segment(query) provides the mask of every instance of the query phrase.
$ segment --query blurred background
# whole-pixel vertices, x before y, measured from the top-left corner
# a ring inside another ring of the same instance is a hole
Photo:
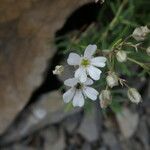
[[[129,80],[130,84],[139,90],[143,98],[143,102],[138,105],[132,104],[123,97],[126,102],[121,100],[105,110],[100,109],[99,99],[95,102],[90,102],[83,108],[73,108],[65,105],[62,99],[62,94],[65,90],[62,82],[73,74],[73,70],[66,65],[66,58],[70,48],[78,47],[78,43],[86,46],[96,40],[98,36],[101,40],[97,44],[104,49],[108,48],[109,44],[112,40],[124,37],[132,33],[135,27],[142,25],[150,25],[150,0],[105,0],[104,4],[100,1],[96,3],[94,0],[5,0],[0,0],[0,150],[150,150],[150,80],[148,75],[144,73],[138,77],[140,70],[137,66],[132,66],[130,70],[124,66],[121,66],[127,79]],[[61,76],[52,75],[52,72],[57,64],[63,64],[67,71]],[[101,36],[116,16],[117,18],[102,40]],[[150,60],[149,58],[141,54],[142,59]],[[146,44],[149,45],[149,39]]]

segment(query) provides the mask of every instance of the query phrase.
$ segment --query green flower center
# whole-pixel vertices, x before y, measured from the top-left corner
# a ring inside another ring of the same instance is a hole
[[[89,60],[84,58],[83,60],[82,58],[81,65],[84,67],[88,67],[86,66],[90,65],[90,61]]]

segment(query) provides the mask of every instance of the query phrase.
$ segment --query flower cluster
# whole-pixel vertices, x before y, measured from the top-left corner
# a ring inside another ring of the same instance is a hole
[[[137,65],[138,65],[143,68],[143,70],[150,74],[149,71],[150,69],[148,65],[139,61],[134,58],[130,57],[130,52],[126,49],[124,48],[128,47],[133,48],[133,53],[137,53],[140,49],[145,51],[149,57],[150,53],[150,47],[146,48],[141,47],[142,42],[134,44],[134,42],[130,42],[129,40],[130,38],[134,38],[136,42],[145,40],[150,32],[150,31],[147,26],[140,26],[142,27],[137,27],[133,32],[133,33],[123,40],[124,39],[121,39],[114,44],[109,50],[101,50],[101,53],[105,55],[103,56],[94,56],[96,52],[98,46],[89,44],[85,49],[84,54],[80,56],[79,54],[72,52],[68,55],[67,61],[68,65],[72,66],[76,69],[73,77],[68,79],[64,81],[64,85],[70,88],[63,94],[63,99],[65,103],[68,103],[72,101],[73,106],[77,106],[82,107],[85,103],[85,99],[88,98],[94,101],[97,99],[98,95],[99,95],[100,104],[101,108],[105,108],[111,104],[112,102],[113,96],[112,94],[115,87],[120,85],[127,88],[127,96],[130,101],[137,104],[142,101],[142,98],[139,92],[134,88],[129,86],[126,81],[125,79],[120,78],[121,74],[122,73],[118,73],[116,67],[115,68],[115,63],[122,64],[126,63],[128,61]],[[94,82],[100,80],[102,71],[99,68],[105,67],[106,63],[107,60],[107,71],[105,79],[106,82],[104,84],[102,89],[100,93],[95,89],[92,86]],[[64,69],[64,67],[58,65],[53,72],[53,74],[59,75],[63,73]]]
[[[73,106],[80,106],[80,107],[84,105],[84,99],[87,98],[91,99],[92,100],[96,100],[99,93],[94,88],[90,87],[89,86],[93,84],[93,80],[95,81],[100,79],[101,73],[102,73],[100,69],[97,68],[99,67],[103,67],[105,66],[106,58],[101,56],[95,57],[93,56],[96,51],[97,47],[96,45],[88,45],[84,52],[84,54],[85,55],[81,56],[75,53],[70,53],[68,58],[67,61],[67,62],[69,65],[78,67],[76,71],[75,70],[74,78],[68,79],[64,82],[65,85],[71,87],[68,91],[66,91],[63,95],[64,102],[68,103],[69,102],[72,100],[73,102]]]

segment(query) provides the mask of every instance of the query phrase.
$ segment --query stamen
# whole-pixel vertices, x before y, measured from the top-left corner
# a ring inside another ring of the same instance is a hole
[[[78,83],[77,82],[76,89],[82,89],[83,85],[84,84]]]
[[[83,60],[82,58],[81,65],[84,67],[88,67],[86,66],[90,65],[90,61],[89,60],[84,58]]]

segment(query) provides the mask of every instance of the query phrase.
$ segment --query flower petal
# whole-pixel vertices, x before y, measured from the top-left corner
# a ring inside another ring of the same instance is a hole
[[[84,104],[84,98],[82,93],[81,90],[77,90],[73,99],[73,106],[77,106],[82,107]]]
[[[105,63],[107,59],[104,57],[96,57],[91,59],[91,64],[98,67],[104,67],[105,65]]]
[[[67,103],[71,101],[75,93],[75,89],[73,88],[70,89],[63,94],[63,99],[65,103]]]
[[[89,87],[85,87],[84,92],[86,96],[92,100],[96,100],[99,93],[98,94],[98,90],[97,92],[94,88]]]
[[[75,86],[78,82],[78,79],[74,78],[71,78],[64,81],[64,83],[65,85],[71,87]]]
[[[95,52],[97,48],[97,46],[95,45],[90,45],[92,44],[88,45],[86,49],[85,48],[84,57],[89,58],[93,57],[92,56]]]
[[[74,53],[70,53],[68,59],[67,58],[67,63],[70,65],[79,65],[81,58],[78,54]]]
[[[87,78],[87,80],[83,83],[86,85],[92,85],[93,84],[93,80],[89,78]]]
[[[100,78],[101,70],[100,70],[97,68],[93,66],[89,66],[87,69],[88,73],[92,79],[97,80],[101,79]]]
[[[79,67],[75,72],[75,78],[78,78],[81,83],[82,81],[82,83],[86,81],[87,80],[87,76],[85,68]]]

